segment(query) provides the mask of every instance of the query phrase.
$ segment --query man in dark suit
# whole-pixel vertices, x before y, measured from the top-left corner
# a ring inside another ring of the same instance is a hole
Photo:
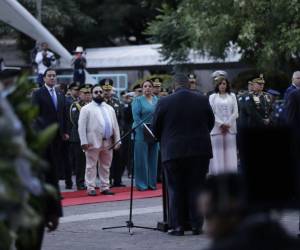
[[[68,140],[69,135],[66,132],[66,121],[65,96],[55,89],[56,79],[56,72],[52,69],[47,69],[44,74],[44,85],[39,89],[33,93],[32,99],[33,103],[39,108],[39,113],[33,127],[38,130],[42,130],[53,124],[58,124],[58,131],[53,140],[47,147],[44,153],[45,159],[49,164],[45,178],[46,182],[52,184],[56,189],[59,194],[58,178],[57,174],[61,164],[60,159],[62,140]],[[47,202],[46,209],[46,217],[45,221],[46,227],[51,231],[56,229],[59,223],[59,219],[62,215],[61,201],[53,198],[53,200]]]
[[[294,141],[295,145],[294,149],[295,159],[297,159],[297,165],[299,170],[300,168],[300,161],[299,157],[300,151],[300,89],[291,92],[288,97],[286,104],[285,110],[285,114],[287,125],[292,129],[294,137]],[[300,232],[300,219],[299,221],[299,232]],[[300,233],[298,235],[298,237],[300,237]]]
[[[293,74],[292,78],[292,82],[291,84],[286,90],[284,94],[284,99],[285,103],[287,103],[290,93],[291,93],[295,90],[300,89],[300,71],[295,71]]]
[[[193,234],[199,234],[202,226],[203,220],[197,213],[197,196],[205,179],[208,170],[209,160],[212,156],[212,151],[210,137],[210,132],[214,125],[214,115],[207,98],[200,94],[189,89],[188,78],[182,74],[176,74],[174,78],[175,86],[175,93],[160,100],[154,114],[152,128],[154,133],[161,144],[161,150],[163,167],[166,178],[169,203],[170,225],[172,229],[169,234],[178,236],[184,235],[185,213],[185,206],[188,206],[190,224],[191,224]]]

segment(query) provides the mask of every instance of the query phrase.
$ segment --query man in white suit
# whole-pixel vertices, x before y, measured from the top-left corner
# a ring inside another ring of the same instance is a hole
[[[87,192],[89,196],[97,196],[95,189],[96,185],[97,165],[98,160],[98,169],[100,181],[100,189],[102,194],[107,195],[111,195],[115,194],[109,190],[109,176],[113,153],[111,146],[120,139],[120,132],[115,112],[112,107],[104,102],[103,95],[103,91],[99,85],[93,85],[92,92],[93,101],[82,108],[80,112],[78,127],[79,134],[82,148],[85,153],[86,159],[86,165],[85,180],[87,188]],[[115,150],[119,149],[120,143],[114,146]]]

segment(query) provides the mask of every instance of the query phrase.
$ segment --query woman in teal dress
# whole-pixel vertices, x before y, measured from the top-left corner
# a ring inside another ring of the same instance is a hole
[[[143,133],[143,126],[139,126],[135,131],[134,152],[134,166],[135,182],[137,190],[144,191],[149,189],[153,190],[156,189],[157,172],[158,154],[158,143],[149,143],[145,141]],[[132,105],[133,121],[134,119],[133,128],[137,125],[146,118],[147,118],[143,123],[151,123],[152,117],[150,114],[154,112],[158,99],[152,94],[153,84],[149,79],[142,83],[143,95],[136,97],[133,101]]]

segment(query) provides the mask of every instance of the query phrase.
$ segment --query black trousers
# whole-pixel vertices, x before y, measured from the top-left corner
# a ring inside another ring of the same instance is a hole
[[[76,186],[79,187],[84,185],[85,176],[85,172],[86,164],[85,155],[81,147],[80,142],[70,142],[69,147],[69,159],[70,165],[74,167],[76,178]]]
[[[112,165],[111,163],[110,174],[110,178],[112,181],[114,185],[116,185],[121,184],[122,180],[122,176],[124,171],[124,164],[122,161],[121,149],[117,150],[114,150],[113,154]]]
[[[73,184],[72,177],[72,166],[70,162],[70,156],[69,158],[70,152],[70,143],[67,141],[63,141],[62,144],[62,153],[61,158],[62,156],[62,162],[64,170],[64,171],[63,175],[65,180],[65,185],[67,186],[71,186],[71,188]]]
[[[197,199],[202,186],[205,180],[208,169],[209,162],[209,158],[203,157],[191,157],[189,158],[184,158],[168,161],[163,163],[163,167],[166,179],[168,195],[169,224],[170,228],[182,227],[184,228],[187,223],[187,218],[190,225],[195,228],[202,227],[203,221],[203,217],[199,214],[197,204]]]

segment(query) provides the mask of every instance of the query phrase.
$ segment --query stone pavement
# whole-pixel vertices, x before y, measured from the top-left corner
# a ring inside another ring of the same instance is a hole
[[[128,219],[129,211],[129,201],[121,201],[119,202],[101,203],[97,204],[76,206],[64,208],[64,216],[57,231],[50,233],[46,233],[43,246],[43,250],[116,250],[151,250],[168,249],[177,250],[186,249],[195,250],[204,249],[209,243],[208,239],[205,235],[197,236],[187,235],[183,237],[174,237],[161,232],[147,229],[132,228],[133,235],[130,235],[127,227],[116,229],[102,230],[102,227],[119,226],[125,226]],[[162,219],[161,198],[151,198],[142,200],[135,200],[133,204],[134,211],[133,218],[134,224],[140,226],[155,227],[157,222]],[[297,234],[299,214],[295,212],[286,212],[281,220],[291,233]]]

